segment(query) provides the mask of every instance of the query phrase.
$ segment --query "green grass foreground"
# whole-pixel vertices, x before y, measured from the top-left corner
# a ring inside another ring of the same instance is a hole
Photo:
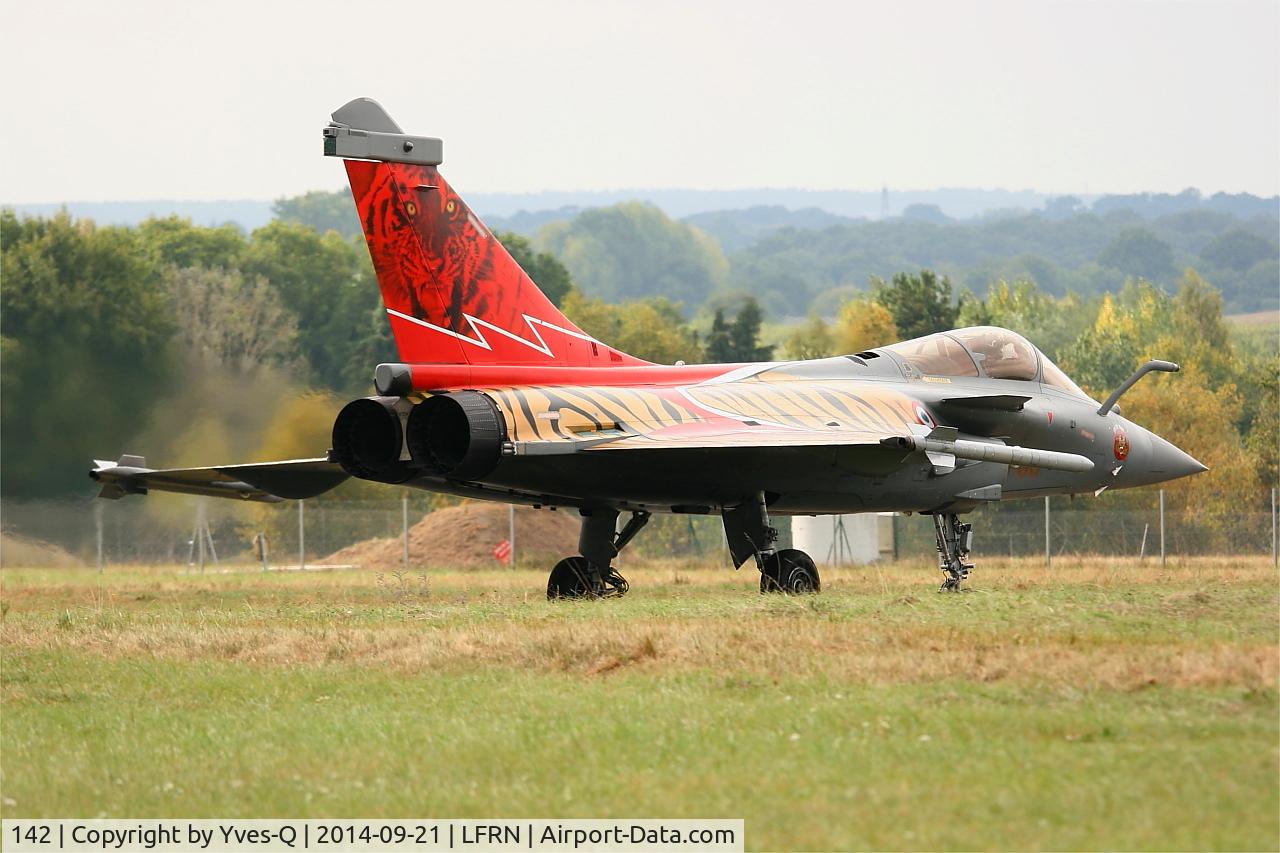
[[[1269,560],[1202,560],[1170,565],[1063,560],[1049,573],[1033,562],[984,562],[969,594],[938,595],[926,567],[893,566],[826,572],[820,597],[762,597],[751,572],[623,566],[633,592],[621,601],[546,603],[541,571],[385,573],[355,572],[182,574],[168,569],[0,571],[0,746],[2,817],[743,817],[748,849],[944,848],[1275,849],[1280,845],[1280,596]]]

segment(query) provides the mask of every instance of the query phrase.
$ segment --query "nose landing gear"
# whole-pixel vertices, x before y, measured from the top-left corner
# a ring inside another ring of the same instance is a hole
[[[961,523],[955,513],[934,513],[933,517],[940,568],[946,576],[939,591],[960,591],[962,582],[968,577],[975,566],[968,561],[973,541],[972,523]]]

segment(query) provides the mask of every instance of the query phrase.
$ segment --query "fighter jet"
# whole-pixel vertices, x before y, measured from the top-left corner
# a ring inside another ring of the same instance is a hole
[[[932,516],[944,590],[957,590],[971,571],[972,525],[960,516],[990,502],[1144,486],[1203,472],[1206,467],[1167,441],[1121,416],[1115,401],[1147,372],[1178,370],[1170,362],[1148,361],[1099,405],[1024,337],[1005,328],[965,328],[836,357],[787,362],[656,365],[624,353],[584,331],[559,311],[441,176],[442,141],[405,134],[377,102],[358,98],[338,109],[323,132],[324,154],[343,159],[401,362],[375,366],[375,395],[349,402],[337,415],[326,457],[191,469],[151,469],[136,455],[96,464],[90,473],[106,499],[161,490],[267,502],[314,497],[350,477],[491,501],[576,510],[581,516],[580,548],[550,569],[548,598],[605,597],[624,594],[629,587],[612,563],[655,513],[720,514],[734,568],[753,560],[762,592],[817,593],[821,582],[815,562],[800,550],[779,548],[773,516],[899,511]]]

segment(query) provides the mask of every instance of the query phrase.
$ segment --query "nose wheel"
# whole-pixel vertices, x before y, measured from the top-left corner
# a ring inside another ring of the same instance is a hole
[[[962,582],[968,577],[974,567],[973,563],[968,562],[973,540],[972,523],[961,523],[955,513],[934,513],[933,517],[940,568],[946,577],[938,591],[960,591]]]

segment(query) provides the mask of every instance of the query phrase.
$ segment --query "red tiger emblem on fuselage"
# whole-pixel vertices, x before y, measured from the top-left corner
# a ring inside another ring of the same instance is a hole
[[[1113,450],[1116,460],[1122,462],[1126,460],[1130,449],[1130,443],[1126,433],[1122,427],[1116,426],[1113,430]]]

